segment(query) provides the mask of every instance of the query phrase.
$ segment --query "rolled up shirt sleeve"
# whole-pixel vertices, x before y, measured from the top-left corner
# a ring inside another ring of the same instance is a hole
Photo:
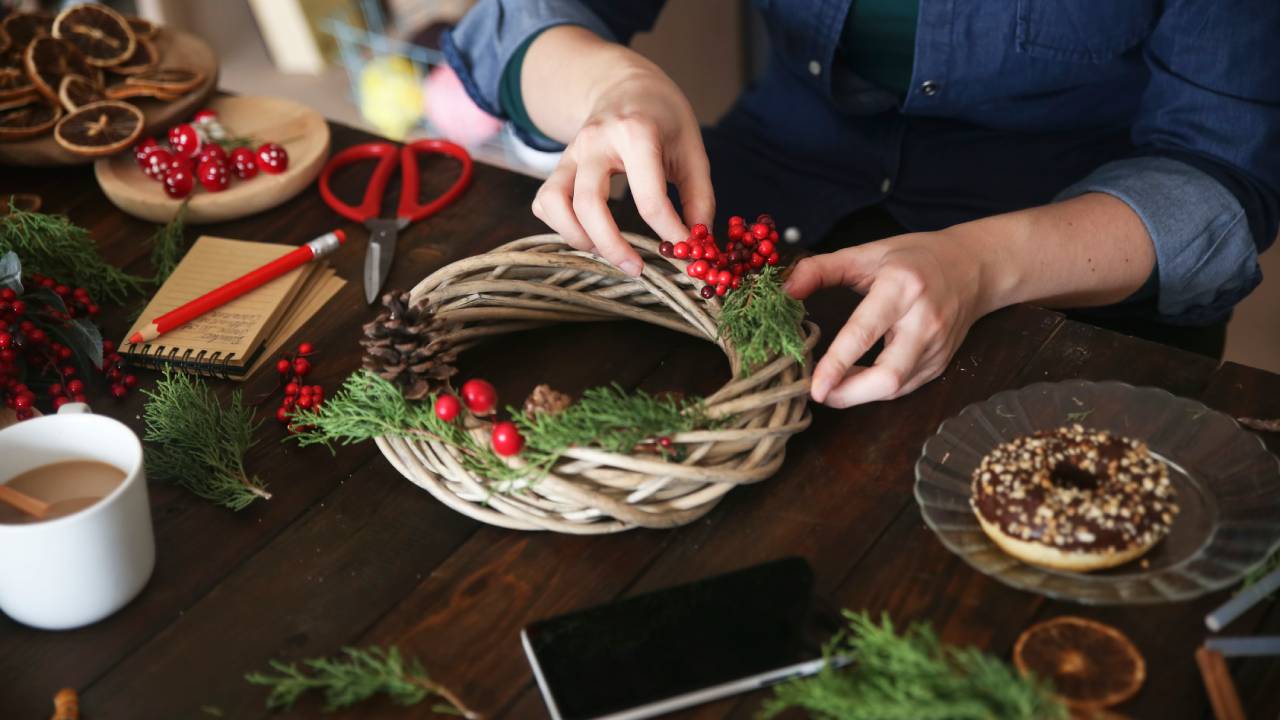
[[[470,97],[481,109],[499,118],[510,119],[500,100],[503,73],[512,57],[529,40],[546,29],[560,25],[575,25],[583,27],[610,41],[618,41],[617,33],[595,12],[576,0],[480,0],[453,29],[445,33],[442,42],[442,49],[449,64],[461,80]],[[516,129],[525,142],[537,147],[547,144]]]
[[[1234,195],[1209,175],[1181,161],[1162,157],[1137,157],[1109,162],[1058,195],[1059,201],[1092,192],[1106,193],[1126,203],[1142,220],[1153,242],[1156,257],[1157,291],[1156,305],[1161,321],[1181,325],[1201,325],[1222,321],[1229,315],[1231,308],[1261,282],[1256,246],[1243,209]]]

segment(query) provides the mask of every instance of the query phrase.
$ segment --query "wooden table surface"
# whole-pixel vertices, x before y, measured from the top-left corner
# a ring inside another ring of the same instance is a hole
[[[275,497],[235,514],[171,486],[153,482],[150,489],[158,553],[155,574],[140,596],[114,617],[69,633],[32,630],[0,616],[0,718],[47,718],[56,689],[75,686],[88,719],[260,718],[266,693],[242,679],[271,660],[333,654],[343,645],[396,644],[487,717],[522,718],[547,716],[518,641],[519,629],[532,620],[792,554],[809,559],[822,594],[839,606],[931,621],[947,641],[974,644],[1007,658],[1014,639],[1029,623],[1069,612],[1113,623],[1130,635],[1148,660],[1146,687],[1121,711],[1136,718],[1206,717],[1209,708],[1192,655],[1205,636],[1202,616],[1228,596],[1224,591],[1185,604],[1089,609],[1010,588],[975,571],[944,548],[924,525],[912,496],[913,465],[927,436],[965,405],[1035,381],[1086,378],[1158,386],[1234,415],[1280,416],[1280,376],[1095,329],[1046,310],[1015,306],[979,321],[943,377],[900,400],[838,411],[818,407],[812,427],[792,440],[782,471],[766,482],[735,490],[708,516],[685,528],[588,537],[509,531],[478,524],[448,509],[396,473],[371,443],[337,449],[296,448],[272,419],[265,422],[246,464],[270,485]],[[462,375],[487,377],[514,403],[541,381],[570,392],[615,381],[652,390],[711,391],[728,376],[727,364],[715,347],[669,331],[628,323],[554,327],[511,337],[463,356]],[[293,341],[312,341],[319,349],[315,379],[332,392],[359,364],[360,325],[371,318],[359,281],[366,232],[328,210],[313,187],[273,211],[191,232],[296,244],[341,225],[354,239],[333,261],[350,284]],[[478,165],[472,186],[455,206],[404,231],[388,287],[405,289],[446,263],[543,229],[529,211],[535,180]],[[0,193],[39,192],[46,208],[89,228],[108,259],[132,271],[149,274],[147,238],[154,228],[111,207],[86,168],[40,170],[0,167]],[[1231,664],[1250,718],[1280,716],[1280,661],[1253,659]],[[808,303],[829,339],[855,301],[850,292],[828,291]],[[1269,601],[1230,626],[1229,633],[1280,632],[1280,604]],[[684,713],[685,718],[751,718],[760,696],[727,700]],[[379,699],[337,717],[423,717],[427,706],[403,710]],[[99,399],[96,409],[140,429],[141,395],[119,403]],[[270,368],[242,384],[250,398],[270,391],[276,383]],[[333,151],[370,138],[359,131],[333,126]],[[104,320],[110,338],[122,335],[129,308],[119,308]],[[443,188],[452,176],[442,160],[423,194]],[[334,183],[353,197],[362,178],[347,173]],[[315,717],[319,703],[302,702],[289,717]],[[623,226],[642,228],[625,209]]]

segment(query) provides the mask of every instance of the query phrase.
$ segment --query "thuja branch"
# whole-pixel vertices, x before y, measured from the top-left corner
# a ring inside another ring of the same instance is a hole
[[[185,215],[190,201],[190,196],[182,201],[172,219],[154,233],[150,239],[151,249],[151,263],[154,270],[153,282],[157,285],[162,284],[172,273],[185,252],[184,232],[185,228]]]
[[[150,444],[146,453],[147,472],[152,478],[172,481],[201,497],[233,510],[240,510],[258,499],[270,499],[271,495],[257,478],[248,476],[243,465],[245,453],[254,444],[253,433],[258,424],[253,418],[253,411],[243,403],[240,391],[234,392],[228,405],[223,407],[214,393],[203,381],[167,368],[153,390],[144,390],[147,400],[144,408],[145,432],[144,439]]]
[[[73,223],[64,216],[39,213],[14,208],[0,222],[0,255],[12,250],[19,256],[26,272],[47,275],[87,289],[93,297],[118,302],[123,301],[129,294],[139,292],[145,282],[143,278],[126,273],[102,259],[87,230]]]
[[[944,645],[926,624],[912,624],[900,636],[886,615],[878,624],[865,613],[845,612],[848,628],[834,638],[825,651],[828,662],[818,675],[777,685],[774,696],[763,706],[761,716],[768,719],[790,708],[803,709],[813,717],[846,720],[884,720],[888,718],[947,718],[953,720],[986,720],[997,717],[1012,720],[1067,719],[1067,709],[1055,699],[1048,684],[1033,677],[1024,677],[1004,662],[977,649]],[[846,669],[836,668],[832,658],[853,659],[853,665]]]
[[[733,345],[740,362],[747,371],[756,368],[780,354],[789,356],[803,364],[805,360],[804,337],[800,326],[805,314],[803,305],[784,291],[777,267],[768,265],[757,274],[744,277],[740,288],[726,296],[719,320],[719,334]]]
[[[448,689],[432,681],[416,658],[406,662],[395,647],[384,650],[378,647],[344,648],[340,656],[332,658],[315,658],[303,660],[301,665],[273,660],[269,666],[279,674],[255,672],[245,676],[251,684],[271,687],[266,703],[269,709],[289,709],[303,695],[310,691],[321,691],[324,696],[324,712],[330,712],[351,706],[378,694],[387,694],[392,701],[404,706],[414,705],[430,697],[436,697],[446,704],[434,706],[433,711],[471,718],[478,718]]]
[[[722,423],[708,417],[703,401],[699,398],[679,398],[669,395],[651,395],[641,390],[629,394],[616,384],[606,387],[588,389],[580,400],[558,413],[527,413],[511,411],[530,448],[549,454],[558,454],[573,446],[597,446],[615,453],[630,453],[639,443],[661,436],[699,429],[709,429]]]

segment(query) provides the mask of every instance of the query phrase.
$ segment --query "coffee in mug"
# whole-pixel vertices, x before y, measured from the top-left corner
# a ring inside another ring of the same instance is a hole
[[[67,460],[44,465],[23,472],[5,483],[8,487],[49,505],[49,511],[41,518],[36,518],[7,504],[0,503],[0,524],[22,524],[54,520],[83,510],[104,499],[123,483],[126,472],[110,464],[94,460]]]

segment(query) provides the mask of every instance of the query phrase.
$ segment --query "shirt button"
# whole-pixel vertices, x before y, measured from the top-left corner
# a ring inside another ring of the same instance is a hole
[[[821,75],[822,69],[822,65],[816,60],[811,60],[808,65],[808,69],[811,74],[815,76]]]
[[[927,96],[934,96],[940,91],[940,84],[931,80],[926,80],[920,86],[920,91]]]
[[[798,227],[790,226],[785,229],[783,235],[783,240],[789,244],[794,244],[799,242],[801,238],[801,232]]]
[[[886,177],[882,181],[880,185],[880,192],[883,194],[888,194],[891,188],[891,182],[890,178]]]

